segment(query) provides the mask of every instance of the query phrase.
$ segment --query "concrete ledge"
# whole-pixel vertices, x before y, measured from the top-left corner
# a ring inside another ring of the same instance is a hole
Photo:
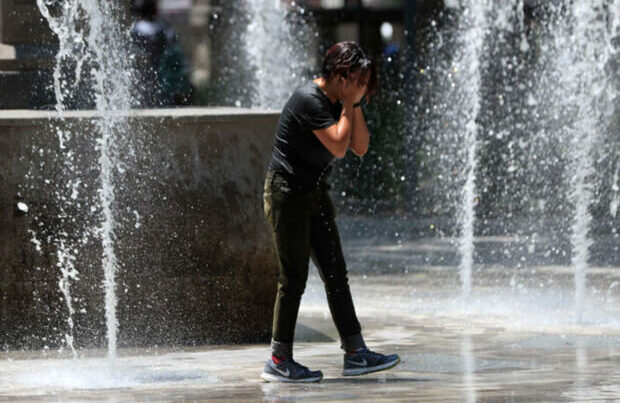
[[[257,110],[244,108],[218,107],[208,108],[192,107],[190,108],[142,109],[126,111],[114,111],[115,115],[132,119],[156,120],[160,122],[173,120],[179,122],[206,122],[210,121],[227,122],[275,118],[279,117],[279,111],[269,110]],[[83,120],[89,120],[100,118],[101,114],[96,111],[64,111],[61,115],[55,111],[47,111],[16,109],[14,110],[0,110],[0,126],[38,126],[50,120],[70,119]]]
[[[55,65],[55,61],[50,59],[4,59],[0,58],[0,72],[11,71],[35,71],[45,69],[52,70]]]
[[[183,108],[127,111],[128,125],[116,134],[114,149],[119,156],[114,175],[116,198],[114,209],[118,225],[116,233],[116,251],[119,261],[118,288],[119,345],[192,344],[267,341],[270,334],[277,268],[270,232],[263,215],[262,190],[264,175],[271,152],[278,112],[228,108]],[[98,133],[94,123],[100,115],[92,111],[69,111],[60,120],[55,112],[16,110],[0,112],[0,255],[0,346],[7,348],[37,348],[61,344],[67,328],[67,310],[58,287],[57,246],[53,240],[62,230],[68,233],[68,241],[76,247],[76,265],[80,279],[71,283],[75,309],[75,339],[78,346],[105,346],[105,334],[100,241],[96,234],[84,230],[97,228],[100,211],[98,200]],[[59,148],[55,130],[71,131],[72,135],[64,151]],[[67,184],[78,183],[79,194],[73,199],[67,192]],[[70,170],[66,168],[66,156],[68,149],[76,154]],[[16,207],[19,201],[29,206],[25,215]],[[36,251],[33,236],[41,242],[41,251]],[[61,220],[61,209],[65,210],[68,218]],[[63,194],[66,202],[58,201]]]

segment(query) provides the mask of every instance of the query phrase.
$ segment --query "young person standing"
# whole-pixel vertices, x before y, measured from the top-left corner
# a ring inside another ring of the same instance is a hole
[[[370,351],[365,345],[349,288],[346,268],[335,218],[335,209],[329,193],[328,179],[335,159],[343,157],[349,148],[360,157],[368,151],[369,133],[359,103],[364,96],[373,92],[377,82],[375,68],[358,44],[351,42],[341,42],[331,47],[325,57],[320,77],[296,89],[283,108],[276,132],[276,138],[264,188],[265,214],[272,228],[279,262],[280,273],[273,320],[272,357],[267,360],[261,377],[267,381],[294,382],[319,382],[323,372],[311,370],[293,360],[293,338],[301,298],[306,285],[310,256],[315,262],[325,286],[329,307],[341,339],[341,346],[345,352],[343,375],[359,375],[391,368],[400,362],[398,355],[384,355]]]

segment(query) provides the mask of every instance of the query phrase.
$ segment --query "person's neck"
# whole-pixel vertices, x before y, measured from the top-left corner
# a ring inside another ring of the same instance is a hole
[[[329,81],[323,77],[319,77],[313,80],[326,95],[330,100],[333,103],[337,102],[339,99],[336,86],[334,80]]]

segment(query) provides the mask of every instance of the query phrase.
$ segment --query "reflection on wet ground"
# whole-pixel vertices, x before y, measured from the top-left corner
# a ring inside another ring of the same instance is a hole
[[[472,318],[466,310],[434,314],[432,309],[413,308],[425,301],[403,299],[398,289],[412,279],[389,277],[383,282],[381,277],[373,278],[372,284],[361,276],[353,276],[351,282],[367,342],[374,350],[400,353],[403,362],[391,371],[362,377],[344,378],[340,375],[342,360],[335,331],[325,302],[321,301],[318,280],[313,278],[303,305],[297,335],[296,359],[313,368],[321,368],[326,375],[323,383],[308,385],[287,385],[262,383],[258,376],[268,353],[268,345],[202,347],[179,350],[168,349],[124,350],[113,368],[109,366],[102,351],[83,352],[87,357],[77,361],[59,359],[51,352],[8,352],[0,363],[0,401],[185,401],[217,400],[228,401],[400,401],[526,401],[620,399],[620,329],[598,323],[575,324],[570,315],[529,330],[524,326],[506,326],[501,317]],[[374,296],[393,294],[394,304],[386,305]],[[413,307],[405,310],[408,301]]]
[[[288,402],[293,401],[467,401],[614,401],[620,399],[620,285],[620,268],[601,264],[589,272],[583,322],[575,321],[571,269],[562,265],[524,265],[512,267],[495,263],[476,266],[473,293],[467,301],[461,300],[456,268],[451,265],[406,262],[406,253],[397,254],[403,248],[445,250],[446,243],[432,239],[413,241],[408,245],[384,239],[365,241],[345,238],[344,243],[349,262],[351,288],[367,342],[375,351],[400,353],[403,362],[391,371],[346,379],[340,375],[342,363],[337,334],[331,320],[320,280],[313,269],[302,305],[297,331],[296,358],[309,367],[324,370],[325,378],[320,384],[292,385],[263,383],[259,376],[268,353],[268,345],[216,346],[176,349],[121,350],[119,359],[111,366],[104,357],[105,351],[83,351],[81,360],[60,359],[57,352],[5,352],[0,362],[0,401],[120,401],[124,402],[213,401],[239,402],[244,401]],[[382,271],[377,265],[395,268]]]

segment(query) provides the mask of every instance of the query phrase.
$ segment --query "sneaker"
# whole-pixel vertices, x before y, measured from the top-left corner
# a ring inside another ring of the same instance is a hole
[[[321,371],[311,371],[306,367],[296,362],[291,358],[287,358],[276,364],[271,357],[266,362],[261,378],[269,382],[309,383],[312,382],[318,382],[322,379],[323,375]]]
[[[342,375],[347,376],[355,376],[388,369],[397,365],[400,361],[399,356],[395,354],[391,355],[385,355],[373,352],[366,348],[363,348],[352,354],[344,354],[344,362]]]

